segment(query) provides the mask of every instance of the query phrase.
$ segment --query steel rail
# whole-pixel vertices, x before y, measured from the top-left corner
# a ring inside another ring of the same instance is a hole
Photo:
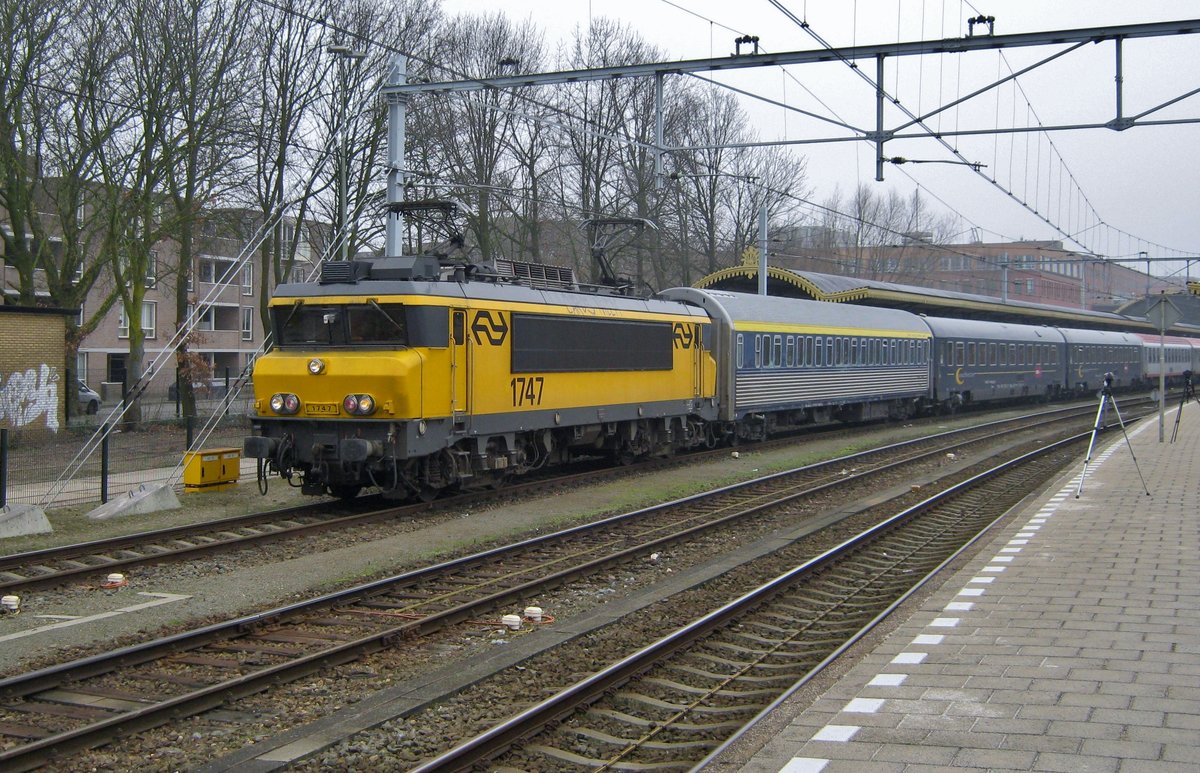
[[[894,515],[670,634],[533,706],[500,724],[410,771],[414,773],[449,773],[465,770],[494,758],[520,740],[525,740],[647,670],[659,662],[739,618],[813,573],[826,567],[896,526],[988,480],[1033,460],[1085,440],[1091,432],[1072,436],[1007,461],[944,490]],[[932,578],[950,559],[945,559],[907,592],[906,597]],[[856,641],[884,618],[881,613],[850,639]],[[895,609],[900,600],[889,605],[885,613]],[[833,660],[830,655],[817,668],[823,667]],[[811,679],[812,672],[804,678]]]
[[[112,537],[93,541],[0,556],[0,572],[19,576],[0,580],[0,592],[25,592],[54,587],[75,579],[138,566],[173,562],[321,532],[350,528],[378,521],[426,512],[442,507],[453,507],[535,492],[541,488],[588,482],[627,468],[607,468],[597,471],[577,472],[542,480],[526,482],[494,491],[474,492],[430,503],[403,504],[351,515],[328,515],[328,502],[315,503]],[[1029,416],[1062,416],[1063,420],[1092,408],[1064,407],[1038,413]],[[1021,421],[1028,417],[1016,417],[949,431],[964,434],[1001,424]],[[22,574],[22,570],[65,562],[81,563],[90,562],[38,574]],[[653,460],[647,463],[653,469],[663,465],[687,463],[703,457],[703,453],[665,461]],[[269,528],[263,533],[214,536],[244,528]],[[277,527],[271,524],[301,518],[315,518],[313,522]],[[104,554],[118,550],[145,553],[141,555],[113,557]],[[946,432],[906,442],[917,443],[951,435]],[[159,543],[202,541],[175,547],[165,547]],[[833,463],[852,461],[855,456],[829,461]],[[714,451],[712,455],[723,455],[726,451]]]
[[[191,715],[267,688],[276,683],[290,681],[331,665],[348,662],[402,640],[462,621],[505,600],[521,597],[532,589],[558,585],[567,580],[709,528],[779,504],[778,498],[732,512],[706,525],[692,525],[590,561],[512,586],[423,617],[277,664],[78,728],[57,734],[0,753],[0,764],[20,769],[43,764],[57,754],[98,745],[121,733],[134,732],[164,723],[164,717]],[[90,677],[111,673],[122,667],[140,665],[171,654],[189,651],[222,640],[247,634],[298,615],[342,606],[384,592],[390,586],[456,571],[482,559],[493,558],[620,523],[628,523],[666,509],[782,479],[789,471],[716,489],[706,495],[697,495],[563,530],[375,582],[284,607],[133,646],[113,652],[0,680],[0,696],[20,698]],[[798,468],[790,473],[844,465],[847,460],[881,452],[873,449],[826,462]],[[819,484],[818,490],[879,472],[879,468],[852,476],[837,476],[836,481]],[[928,438],[887,445],[884,449],[904,449]],[[933,437],[950,439],[964,431],[954,430]],[[914,458],[941,453],[947,445]],[[999,426],[1014,422],[1010,419],[990,423]]]

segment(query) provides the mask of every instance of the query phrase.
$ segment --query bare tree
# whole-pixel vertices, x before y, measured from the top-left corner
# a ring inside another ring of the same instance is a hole
[[[0,201],[10,228],[0,230],[6,263],[16,269],[18,275],[17,294],[20,305],[34,305],[36,297],[35,270],[51,260],[52,234],[40,214],[39,192],[43,178],[41,166],[46,139],[44,125],[45,113],[63,99],[53,85],[46,82],[51,77],[54,47],[66,37],[65,28],[69,22],[69,9],[52,0],[0,0]]]
[[[626,200],[620,174],[621,148],[624,143],[625,125],[638,92],[638,85],[627,78],[567,84],[557,90],[558,104],[563,113],[573,117],[562,140],[563,189],[585,217],[611,216],[622,211]],[[588,29],[576,31],[569,50],[561,64],[565,68],[606,67],[654,60],[656,51],[634,31],[618,21],[602,17],[593,20]],[[589,242],[595,242],[595,233],[589,233]]]
[[[445,178],[451,197],[470,204],[465,219],[481,258],[487,260],[496,256],[500,231],[507,230],[497,217],[517,210],[514,188],[522,172],[513,150],[525,105],[521,95],[512,90],[491,89],[460,94],[435,96],[423,101],[418,112],[421,126],[433,141],[431,159],[439,177]],[[537,65],[542,60],[541,35],[529,20],[518,25],[499,13],[455,16],[439,29],[432,57],[453,77],[486,78]]]
[[[113,12],[102,5],[0,1],[1,45],[9,47],[1,57],[7,74],[0,78],[0,91],[4,96],[0,119],[5,141],[0,147],[0,166],[4,171],[4,183],[0,188],[0,200],[11,226],[3,232],[6,261],[19,269],[18,301],[35,303],[36,271],[42,271],[51,305],[66,308],[84,308],[83,319],[68,318],[67,365],[72,363],[81,339],[94,329],[114,305],[115,291],[101,296],[101,302],[85,309],[83,302],[106,271],[104,245],[112,201],[95,181],[99,154],[128,115],[128,108],[107,98],[112,69],[121,52],[109,35]]]
[[[310,202],[316,191],[316,180],[301,163],[305,155],[297,148],[306,142],[311,113],[320,98],[320,84],[329,61],[322,59],[322,30],[309,20],[324,4],[322,0],[287,0],[281,5],[256,4],[250,22],[250,42],[257,47],[252,84],[245,108],[249,115],[248,136],[250,146],[250,198],[262,224],[275,223],[268,237],[260,245],[258,301],[260,321],[265,331],[270,325],[268,302],[274,285],[289,279],[299,246],[305,241]]]
[[[248,39],[250,0],[175,0],[167,5],[171,27],[175,28],[174,44],[166,49],[175,87],[163,150],[164,182],[174,212],[167,233],[178,243],[178,260],[169,277],[173,278],[177,327],[182,328],[189,324],[188,310],[193,301],[189,289],[197,228],[204,219],[204,210],[213,208],[221,195],[239,183],[239,157],[243,155],[245,119],[242,103],[248,81],[249,50]],[[196,412],[191,377],[182,380],[181,395],[185,416]],[[188,341],[183,339],[176,350],[176,367],[188,371]]]
[[[387,112],[378,92],[395,51],[409,54],[409,79],[424,77],[424,63],[430,59],[428,50],[441,16],[437,0],[356,0],[335,3],[327,1],[327,14],[332,29],[346,31],[335,40],[327,38],[326,43],[338,43],[362,50],[367,56],[356,64],[345,63],[344,71],[334,64],[325,71],[326,85],[314,110],[317,136],[329,138],[328,147],[335,147],[341,128],[339,117],[344,111],[346,118],[347,211],[347,254],[351,256],[377,242],[384,229],[383,193],[378,171],[386,164]],[[335,153],[333,165],[327,157],[310,157],[309,162],[321,170],[325,191],[335,195],[318,195],[313,201],[324,222],[337,223],[338,203],[337,164],[342,162],[340,153]]]

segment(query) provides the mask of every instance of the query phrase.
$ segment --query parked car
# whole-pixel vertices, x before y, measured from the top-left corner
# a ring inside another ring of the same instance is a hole
[[[77,403],[79,411],[86,414],[93,415],[97,414],[102,401],[101,396],[97,392],[93,390],[81,379],[77,379]]]

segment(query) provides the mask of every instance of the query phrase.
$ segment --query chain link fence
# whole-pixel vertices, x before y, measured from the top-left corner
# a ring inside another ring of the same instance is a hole
[[[211,434],[205,439],[198,437],[207,420],[224,402],[220,400],[198,400],[197,409],[202,418],[179,418],[175,401],[142,401],[142,420],[134,427],[119,424],[98,447],[83,463],[72,480],[66,481],[52,502],[43,502],[62,474],[103,425],[104,413],[74,416],[54,434],[4,430],[0,443],[0,505],[23,504],[41,505],[47,509],[84,504],[98,504],[144,486],[150,487],[172,482],[182,489],[182,463],[185,452],[223,448],[241,449],[243,438],[250,432],[249,399],[235,399],[220,419]]]

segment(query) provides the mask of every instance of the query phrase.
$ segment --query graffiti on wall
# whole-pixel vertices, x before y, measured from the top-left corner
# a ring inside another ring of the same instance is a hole
[[[6,420],[11,428],[27,427],[44,420],[47,429],[56,433],[59,427],[58,412],[58,387],[60,379],[56,368],[43,364],[38,369],[31,368],[23,372],[14,372],[5,380],[0,374],[0,421]]]

